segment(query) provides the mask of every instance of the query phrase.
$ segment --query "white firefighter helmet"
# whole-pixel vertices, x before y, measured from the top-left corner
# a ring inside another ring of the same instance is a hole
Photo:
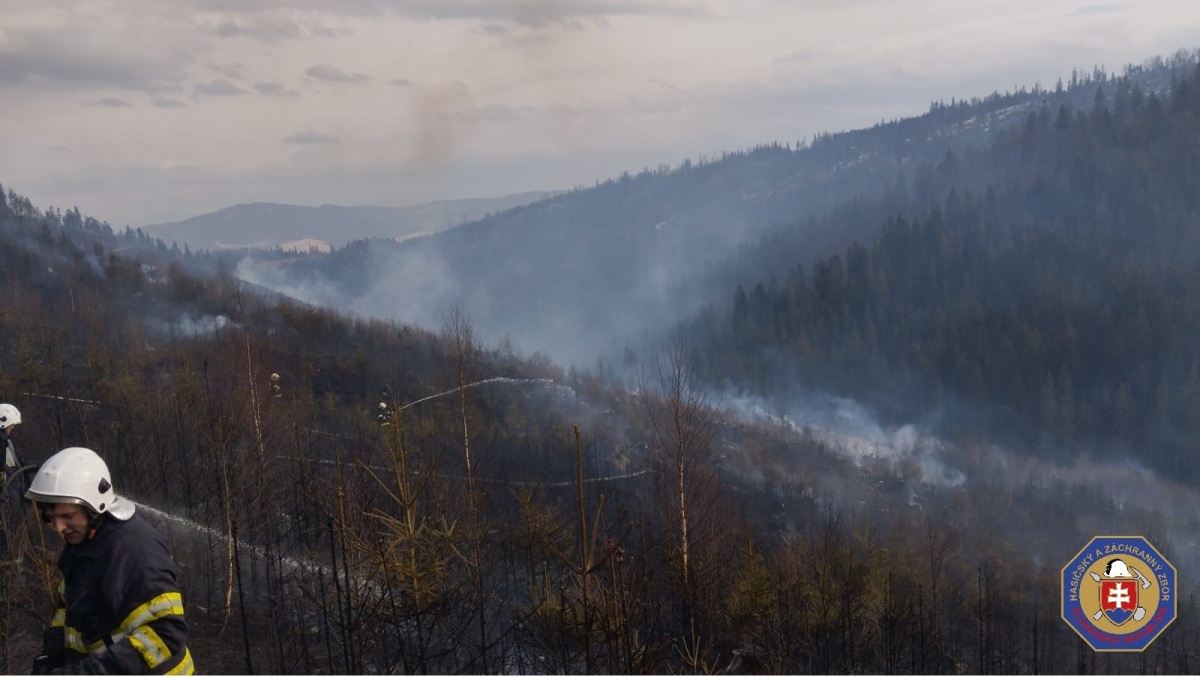
[[[97,514],[103,514],[111,508],[116,498],[107,465],[93,450],[80,447],[70,447],[58,452],[45,461],[37,472],[25,497],[37,503],[67,503],[83,505]]]
[[[1106,576],[1113,577],[1131,577],[1126,564],[1120,559],[1113,559],[1108,562],[1105,571]]]
[[[0,403],[0,429],[6,429],[10,427],[21,423],[21,415],[18,409],[13,405],[6,403]]]

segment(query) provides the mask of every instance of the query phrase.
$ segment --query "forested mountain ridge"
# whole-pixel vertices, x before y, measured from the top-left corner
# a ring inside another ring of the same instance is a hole
[[[1124,80],[1085,111],[1060,107],[1054,116],[1031,113],[1022,128],[1000,135],[987,150],[947,160],[939,169],[956,188],[937,207],[888,218],[879,237],[807,266],[795,265],[786,275],[741,287],[677,332],[698,347],[707,379],[763,393],[799,387],[826,389],[857,397],[906,417],[917,417],[963,400],[979,407],[1000,406],[1026,426],[1026,435],[1015,437],[1055,446],[1082,446],[1125,454],[1178,478],[1200,479],[1193,448],[1200,429],[1200,294],[1200,117],[1200,73],[1194,68],[1162,96],[1144,93]],[[985,173],[995,176],[981,192],[974,177]]]
[[[469,310],[485,340],[495,343],[507,337],[524,352],[542,350],[561,363],[592,364],[598,354],[619,355],[626,344],[637,344],[646,331],[656,334],[726,292],[729,280],[744,271],[761,275],[761,261],[751,260],[731,271],[736,250],[781,227],[803,229],[805,256],[814,257],[837,251],[856,238],[873,238],[884,218],[944,199],[948,186],[938,168],[949,154],[955,157],[986,143],[1002,130],[1023,125],[1029,112],[1091,106],[1098,89],[1115,89],[1115,78],[1099,70],[1055,89],[1033,88],[966,101],[936,102],[924,116],[880,123],[869,129],[819,135],[810,141],[766,143],[751,150],[644,169],[402,244],[362,241],[322,256],[302,256],[290,261],[244,262],[240,275],[306,300],[430,327],[448,303],[457,302]],[[1129,82],[1151,92],[1169,85],[1171,73],[1193,58],[1184,54],[1128,70]]]

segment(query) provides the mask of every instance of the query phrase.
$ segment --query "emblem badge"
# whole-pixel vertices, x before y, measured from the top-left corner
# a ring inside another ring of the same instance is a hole
[[[1095,537],[1062,569],[1062,619],[1096,651],[1142,651],[1176,618],[1176,569],[1144,538],[1139,536]]]

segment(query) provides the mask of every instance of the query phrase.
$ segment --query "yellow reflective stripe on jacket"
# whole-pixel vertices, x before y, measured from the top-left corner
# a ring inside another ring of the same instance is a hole
[[[111,636],[111,640],[114,644],[128,637],[132,646],[137,650],[149,669],[153,670],[172,658],[170,650],[149,624],[162,618],[175,615],[182,616],[184,612],[181,593],[177,592],[168,592],[154,598],[132,611]],[[191,663],[187,656],[180,664]]]
[[[64,643],[66,648],[81,653],[88,653],[88,648],[83,641],[82,634],[77,629],[64,625]],[[103,647],[103,641],[99,644]]]
[[[131,612],[112,635],[113,644],[118,642],[129,634],[131,630],[168,616],[184,614],[181,593],[177,592],[169,592],[158,596]]]
[[[168,675],[191,675],[195,674],[195,667],[189,650],[185,649],[185,653],[183,658],[178,665],[165,673]]]
[[[137,650],[150,670],[154,670],[170,659],[170,652],[157,633],[151,627],[140,627],[128,635],[131,645]],[[102,653],[106,648],[106,642],[102,639],[85,646],[80,632],[73,628],[66,627],[64,633],[66,648],[82,655]],[[194,675],[194,664],[189,650],[185,647],[185,653],[180,663],[164,674],[170,675]]]
[[[135,629],[128,637],[132,646],[141,654],[143,660],[150,669],[154,669],[169,659],[171,655],[169,650],[153,628],[146,626]]]
[[[174,615],[183,615],[182,598],[180,592],[170,592],[158,596],[131,612],[112,635],[108,638],[102,638],[88,645],[84,644],[82,634],[76,629],[65,625],[65,609],[59,609],[51,626],[59,625],[64,627],[64,641],[66,648],[82,654],[99,652],[109,644],[114,644],[127,637],[140,654],[149,668],[154,669],[171,658],[170,651],[155,631],[147,625],[155,620]],[[190,654],[181,663],[191,665]],[[192,674],[190,667],[188,672],[175,674]]]
[[[54,597],[54,601],[57,607],[51,622],[50,627],[61,627],[65,626],[66,605],[65,598],[65,581],[60,579]]]

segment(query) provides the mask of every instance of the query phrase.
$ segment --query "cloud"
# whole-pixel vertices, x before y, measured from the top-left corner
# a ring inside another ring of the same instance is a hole
[[[680,90],[676,85],[669,81],[661,78],[651,78],[647,81],[661,91],[674,92]]]
[[[268,25],[262,22],[257,22],[253,24],[245,24],[230,20],[226,20],[207,28],[215,35],[222,38],[232,38],[243,37],[267,43],[273,43],[289,39],[295,39],[300,37],[300,31],[298,25],[291,21],[275,21]]]
[[[306,75],[315,79],[330,82],[341,82],[345,83],[366,81],[368,77],[360,73],[348,74],[341,70],[329,64],[317,64],[312,66],[305,71]]]
[[[283,139],[286,143],[303,145],[326,144],[339,144],[341,140],[339,136],[310,131],[293,133]]]
[[[340,0],[335,4],[338,14],[369,17],[392,16],[421,20],[481,20],[506,21],[533,26],[576,18],[597,18],[611,16],[664,16],[681,18],[711,16],[715,14],[710,2],[695,0],[577,0],[570,2],[555,0],[524,0],[520,2],[499,2],[495,0],[406,0],[402,2],[383,3],[376,0]],[[192,0],[191,5],[200,11],[253,15],[282,10],[323,12],[331,9],[328,0]]]
[[[246,64],[241,62],[223,63],[209,63],[208,68],[219,76],[232,79],[239,79],[244,77]]]
[[[234,96],[246,94],[245,90],[224,79],[216,79],[208,83],[197,84],[195,89],[197,93],[209,96]]]
[[[33,0],[9,0],[0,4],[0,87],[23,86],[33,89],[52,90],[73,88],[93,90],[116,89],[148,92],[179,91],[186,80],[186,71],[204,49],[204,41],[197,38],[187,13],[161,9],[157,4],[131,0],[113,5],[80,2],[46,3]]]
[[[444,118],[469,123],[532,123],[544,115],[543,111],[531,106],[512,106],[492,105],[481,107],[470,107],[460,110],[446,111],[442,114]]]
[[[180,108],[186,105],[183,101],[179,99],[156,96],[151,99],[151,103],[154,107],[163,108]]]
[[[349,34],[349,30],[332,28],[316,22],[299,20],[281,13],[259,13],[248,17],[235,19],[226,19],[213,23],[204,23],[204,29],[217,37],[225,39],[246,39],[272,45],[288,41],[316,38],[332,38]]]
[[[282,85],[272,82],[255,82],[252,86],[255,91],[259,94],[267,96],[290,96],[295,97],[300,95],[296,92],[288,89]]]
[[[150,60],[133,45],[108,44],[100,40],[75,40],[31,30],[9,30],[0,35],[0,83],[0,87],[27,86],[50,88],[120,89],[152,92],[175,89],[183,76],[183,61],[168,53],[159,52]]]
[[[116,108],[133,107],[133,103],[127,100],[115,97],[106,97],[101,99],[88,102],[84,105]]]
[[[560,20],[503,22],[499,21],[485,21],[475,29],[481,34],[500,40],[502,44],[515,48],[529,48],[553,42],[552,36],[558,33],[579,33],[585,31],[587,27],[581,20]]]
[[[1069,12],[1068,16],[1077,17],[1081,17],[1107,15],[1122,13],[1128,10],[1130,6],[1123,4],[1099,4],[1084,6]]]

